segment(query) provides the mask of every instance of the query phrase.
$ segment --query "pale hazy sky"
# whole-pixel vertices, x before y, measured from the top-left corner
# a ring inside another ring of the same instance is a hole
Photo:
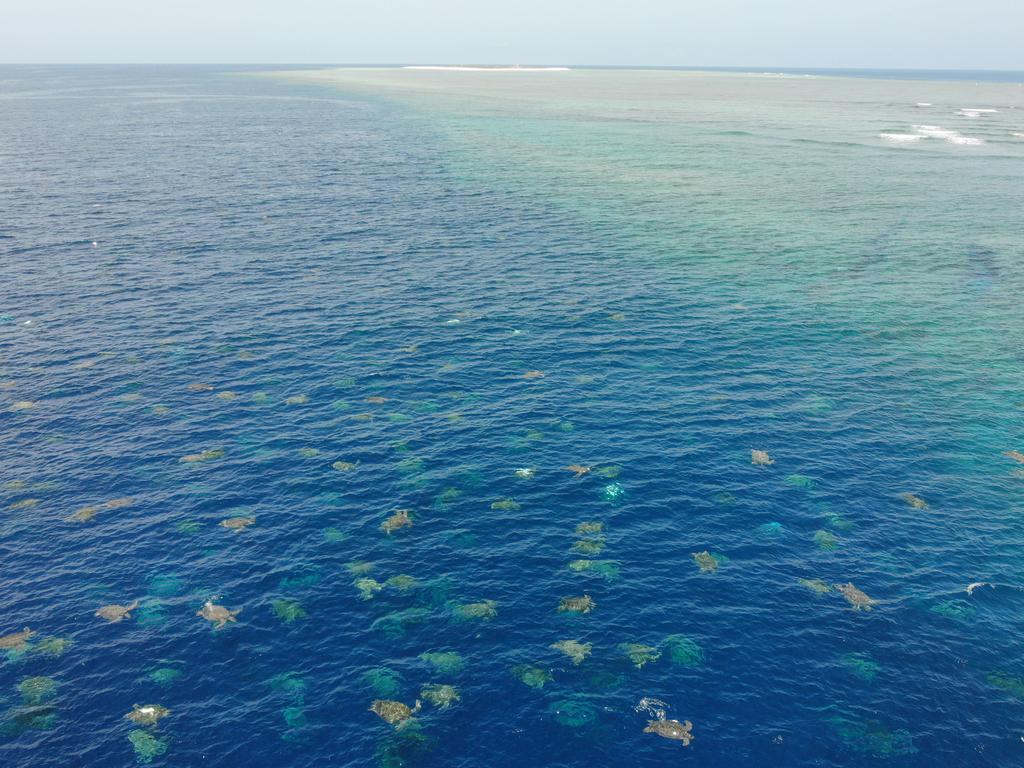
[[[97,0],[0,0],[0,62],[524,63],[947,68],[1024,69],[1024,0],[609,0]]]

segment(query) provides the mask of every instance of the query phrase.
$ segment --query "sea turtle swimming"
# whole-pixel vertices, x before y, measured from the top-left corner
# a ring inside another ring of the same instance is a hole
[[[134,497],[121,497],[119,498],[113,499],[103,503],[102,507],[106,509],[118,509],[132,505],[134,502]]]
[[[517,468],[514,473],[518,477],[524,479],[532,478],[535,474],[535,470],[531,468],[523,467],[521,468]]]
[[[255,523],[255,517],[232,517],[223,520],[218,524],[221,526],[233,530],[238,533]]]
[[[843,596],[847,600],[854,610],[869,610],[877,601],[871,598],[851,583],[845,584],[837,584],[833,585]]]
[[[99,512],[99,508],[95,506],[87,506],[78,510],[67,518],[68,521],[73,522],[88,522]]]
[[[396,727],[400,727],[405,723],[410,720],[413,715],[421,709],[421,702],[417,700],[414,707],[411,708],[400,702],[392,700],[382,700],[378,699],[373,701],[370,710],[387,722],[387,723]]]
[[[129,605],[112,604],[103,606],[96,611],[94,616],[102,618],[111,623],[118,623],[125,619],[131,618],[131,611],[135,610],[139,605],[139,600],[133,600]]]
[[[16,412],[21,411],[28,410],[34,407],[35,403],[31,401],[17,401],[11,405],[10,410]]]
[[[545,375],[543,371],[537,370],[530,370],[523,374],[523,379],[530,379],[543,378]]]
[[[461,695],[454,686],[446,684],[431,684],[424,687],[421,692],[422,698],[426,700],[439,709],[448,709],[452,704],[461,700]]]
[[[410,510],[405,509],[401,509],[395,511],[381,526],[381,530],[390,535],[394,531],[404,527],[411,527],[413,522],[410,516]]]
[[[26,627],[18,632],[0,636],[0,649],[20,649],[27,643],[28,639],[36,633]]]
[[[824,594],[830,592],[831,588],[827,583],[820,579],[811,579],[799,578],[798,583],[810,590],[820,594]]]
[[[698,566],[701,572],[714,572],[719,566],[718,560],[707,550],[700,552],[692,553],[692,557]]]
[[[550,648],[560,651],[571,659],[575,666],[581,664],[590,654],[592,650],[592,643],[584,643],[574,640],[562,640],[551,645]]]
[[[676,720],[653,720],[648,722],[647,726],[643,732],[646,733],[653,733],[667,739],[681,741],[683,746],[688,746],[693,738],[691,731],[692,727],[692,723],[688,720],[681,723]]]
[[[126,718],[140,725],[149,726],[156,725],[161,718],[170,714],[170,710],[158,704],[141,705],[133,704],[132,711],[125,715]]]
[[[208,449],[199,453],[186,455],[179,460],[182,463],[196,463],[224,457],[224,449]]]
[[[228,622],[236,622],[236,617],[243,609],[230,610],[221,605],[214,604],[211,600],[207,600],[199,611],[195,615],[214,623],[214,629],[220,629],[225,626]]]
[[[15,510],[28,509],[38,506],[40,502],[40,500],[36,498],[27,498],[11,504],[6,508],[13,511]]]
[[[285,404],[290,405],[303,405],[308,403],[309,399],[308,395],[301,394],[299,395],[291,396],[285,399]]]
[[[354,470],[358,466],[358,462],[352,463],[354,462],[342,461],[340,460],[335,462],[331,465],[333,469],[344,472]]]
[[[204,383],[192,383],[187,386],[187,390],[191,392],[204,392],[213,391],[214,387],[211,385]]]
[[[578,464],[571,464],[563,468],[574,473],[577,478],[581,477],[591,471],[591,467],[587,466],[583,466]]]
[[[580,535],[595,534],[599,534],[603,532],[603,523],[596,521],[585,521],[578,524],[575,529],[576,534]]]
[[[371,404],[383,404],[388,402],[388,398],[380,396],[369,396],[364,398],[364,402]]]
[[[561,599],[558,608],[558,612],[571,612],[585,614],[591,612],[595,606],[595,601],[587,594],[577,597],[567,597]]]
[[[914,494],[908,492],[906,493],[901,493],[900,498],[904,500],[907,504],[916,509],[924,509],[928,507],[927,502]]]
[[[1020,463],[1024,463],[1024,453],[1016,450],[1011,450],[1003,453],[1003,455],[1016,461]]]
[[[759,466],[765,466],[773,464],[774,462],[767,451],[752,449],[751,452],[751,464]]]

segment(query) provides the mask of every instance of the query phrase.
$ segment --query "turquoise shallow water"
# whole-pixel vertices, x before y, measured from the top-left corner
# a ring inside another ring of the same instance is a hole
[[[1009,766],[1024,763],[1022,464],[1004,452],[1024,450],[1024,275],[1018,216],[1024,202],[1024,96],[1016,83],[758,76],[681,72],[447,73],[359,70],[252,75],[209,68],[24,68],[0,69],[0,538],[3,550],[0,637],[28,626],[35,634],[0,657],[0,756],[5,766],[132,765],[506,765]],[[644,696],[665,702],[666,716],[694,724],[688,748],[645,732]],[[397,731],[368,709],[376,698],[424,706]],[[208,598],[242,613],[219,631],[196,614]],[[155,728],[124,720],[133,702],[169,708]],[[858,612],[830,585],[850,582],[877,602]],[[111,624],[94,614],[102,605],[140,602],[129,618]],[[460,698],[445,709],[423,694],[438,684],[454,685]],[[591,645],[580,665],[551,645],[567,639]],[[561,599],[589,595],[595,606],[586,615],[558,610]],[[397,509],[411,509],[412,527],[380,529]],[[255,520],[240,533],[219,524],[232,517]],[[752,465],[751,449],[768,451],[774,464]],[[694,552],[714,557],[715,570],[700,570]]]

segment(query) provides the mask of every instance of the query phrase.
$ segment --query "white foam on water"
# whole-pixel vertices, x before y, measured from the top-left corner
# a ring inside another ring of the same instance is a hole
[[[1024,132],[1016,132],[1012,134],[1013,137],[1020,138],[1024,138]]]
[[[917,108],[918,107],[928,107],[932,106],[932,103],[924,102],[920,102],[916,103]]]
[[[919,134],[880,133],[879,137],[885,140],[898,143],[910,143],[919,141],[925,137]]]
[[[957,113],[958,115],[971,118],[976,118],[986,114],[997,113],[999,110],[987,108],[960,108]]]
[[[964,136],[955,130],[943,128],[939,126],[929,125],[913,125],[914,129],[923,137],[941,139],[953,144],[960,145],[980,145],[984,143],[982,139]]]

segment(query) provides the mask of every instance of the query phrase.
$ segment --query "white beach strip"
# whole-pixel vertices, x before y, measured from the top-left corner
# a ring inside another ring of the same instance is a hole
[[[499,67],[450,66],[440,65],[411,65],[402,67],[402,69],[415,70],[452,71],[483,72],[537,72],[570,71],[570,67],[521,67],[517,66]]]

